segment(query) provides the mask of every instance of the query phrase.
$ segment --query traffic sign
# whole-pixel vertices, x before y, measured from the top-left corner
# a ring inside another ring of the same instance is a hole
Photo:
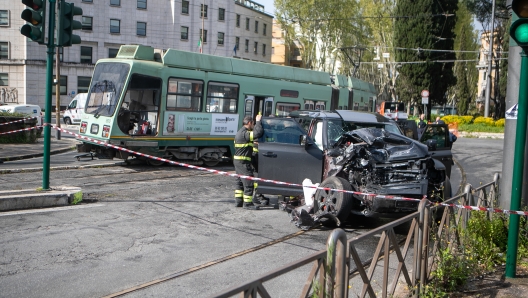
[[[428,104],[428,99],[430,98],[426,97],[422,97],[422,104]]]
[[[424,97],[429,97],[429,91],[427,90],[422,90],[421,92],[421,96]]]

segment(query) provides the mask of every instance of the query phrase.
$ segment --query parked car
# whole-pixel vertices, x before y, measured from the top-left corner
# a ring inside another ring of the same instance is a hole
[[[437,125],[429,126],[421,142],[405,136],[394,122],[379,114],[340,110],[336,111],[298,111],[291,113],[289,118],[262,118],[264,134],[259,140],[259,178],[301,184],[307,177],[313,183],[321,183],[320,187],[326,187],[375,194],[401,196],[419,199],[426,195],[431,201],[440,201],[451,196],[451,187],[449,179],[452,161],[447,126]],[[401,215],[415,211],[419,202],[399,200],[329,191],[318,189],[315,195],[315,214],[329,213],[342,221],[351,213],[367,216],[388,216]],[[259,182],[257,193],[288,196],[302,195],[302,188],[268,182]]]
[[[2,105],[0,108],[1,111],[3,111],[11,113],[16,113],[23,114],[29,117],[36,117],[38,126],[42,126],[43,122],[42,112],[40,106],[31,104],[22,104],[18,105]]]
[[[87,98],[87,93],[78,93],[72,100],[65,111],[63,115],[63,119],[64,123],[68,125],[75,124],[80,124],[83,114],[84,116],[84,111]]]

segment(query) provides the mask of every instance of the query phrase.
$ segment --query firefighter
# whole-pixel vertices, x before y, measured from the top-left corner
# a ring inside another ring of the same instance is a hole
[[[263,129],[260,121],[262,116],[257,114],[256,119],[256,123],[253,123],[253,119],[250,115],[243,118],[243,125],[237,133],[234,140],[235,154],[233,159],[235,170],[238,175],[250,176],[253,177],[254,172],[252,163],[253,147],[253,142],[263,135]],[[246,209],[257,210],[260,208],[253,203],[253,182],[254,181],[237,177],[236,180],[235,195],[236,207],[243,207]]]

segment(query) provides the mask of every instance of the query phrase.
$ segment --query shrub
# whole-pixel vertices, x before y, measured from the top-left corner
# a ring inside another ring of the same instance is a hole
[[[449,115],[441,118],[446,124],[454,123],[463,124],[468,124],[472,122],[473,118],[472,116],[463,116],[453,115]]]
[[[501,119],[500,119],[495,122],[495,126],[500,127],[504,127],[505,125],[505,119],[503,118]]]
[[[495,124],[493,118],[489,117],[476,117],[474,121],[475,124],[484,124],[488,126],[495,126]]]

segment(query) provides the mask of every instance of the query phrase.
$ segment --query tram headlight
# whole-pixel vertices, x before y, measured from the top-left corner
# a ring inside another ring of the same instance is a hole
[[[104,125],[102,131],[102,137],[108,137],[110,132],[110,126],[106,125]]]
[[[87,129],[87,122],[81,122],[80,128],[79,132],[80,130],[80,133],[86,133]]]

